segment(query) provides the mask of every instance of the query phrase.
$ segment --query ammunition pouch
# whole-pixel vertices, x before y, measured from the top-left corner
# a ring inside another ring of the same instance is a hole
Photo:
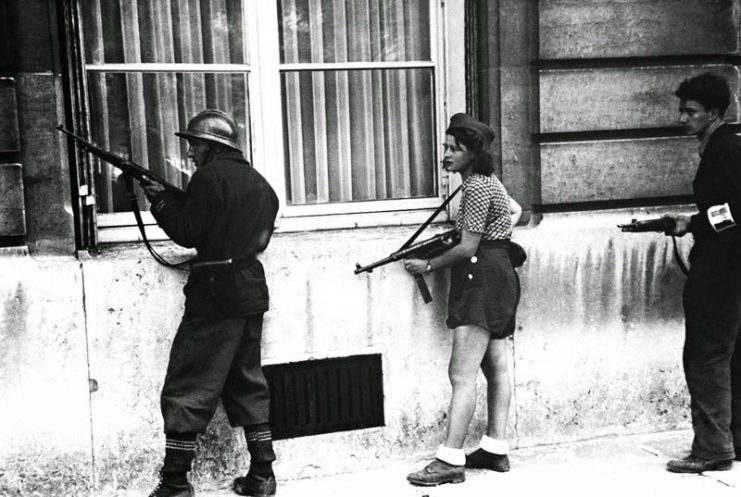
[[[527,254],[525,250],[522,246],[517,243],[510,240],[508,250],[509,257],[512,264],[514,268],[521,267],[527,259]]]

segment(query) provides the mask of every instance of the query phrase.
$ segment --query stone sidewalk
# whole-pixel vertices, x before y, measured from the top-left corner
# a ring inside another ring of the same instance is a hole
[[[481,470],[468,470],[465,483],[426,488],[410,486],[406,481],[406,474],[424,466],[429,459],[398,461],[393,464],[360,472],[294,480],[279,481],[278,497],[290,497],[341,496],[346,497],[384,496],[415,497],[450,497],[484,495],[521,496],[566,496],[570,497],[617,496],[676,496],[704,497],[740,495],[741,485],[741,462],[736,462],[732,471],[710,472],[700,475],[684,475],[668,473],[664,468],[667,459],[686,456],[692,434],[688,430],[654,434],[603,438],[592,440],[515,450],[511,455],[512,471],[502,474]],[[215,491],[197,491],[198,497],[226,497],[235,495],[227,488]],[[127,492],[127,497],[138,495]]]

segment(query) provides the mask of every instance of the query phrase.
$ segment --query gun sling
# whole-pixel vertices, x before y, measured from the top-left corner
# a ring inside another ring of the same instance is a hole
[[[154,250],[147,236],[140,210],[138,205],[138,201],[134,187],[133,179],[131,175],[124,173],[124,178],[127,191],[127,197],[136,220],[139,231],[146,248],[155,260],[163,266],[179,269],[186,264],[192,261],[193,257],[176,263],[170,262]]]

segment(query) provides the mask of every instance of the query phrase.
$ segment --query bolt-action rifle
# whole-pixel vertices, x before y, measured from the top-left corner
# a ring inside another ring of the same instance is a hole
[[[192,261],[190,259],[175,263],[166,260],[154,250],[148,239],[134,190],[134,179],[141,182],[157,182],[178,199],[182,199],[186,196],[184,190],[137,164],[111,152],[103,149],[88,141],[59,125],[57,129],[71,137],[81,148],[122,171],[128,193],[128,199],[144,244],[154,259],[162,265],[177,268]]]
[[[59,125],[57,129],[71,137],[81,148],[95,156],[121,170],[124,174],[128,175],[141,182],[156,182],[163,186],[165,189],[179,198],[185,196],[185,191],[179,187],[171,183],[154,173],[131,161],[129,161],[109,151],[103,149],[90,142]]]
[[[434,236],[428,239],[413,244],[394,252],[387,257],[365,266],[356,263],[355,275],[364,272],[370,273],[376,268],[390,263],[409,258],[424,259],[430,259],[443,253],[460,243],[460,234],[454,229]],[[425,303],[432,301],[432,297],[426,282],[421,274],[414,276],[422,296]]]

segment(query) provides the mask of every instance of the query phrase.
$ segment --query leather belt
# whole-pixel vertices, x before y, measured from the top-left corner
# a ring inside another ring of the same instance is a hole
[[[191,264],[191,269],[199,270],[201,269],[224,270],[228,270],[237,271],[250,266],[257,261],[256,257],[252,256],[242,258],[234,259],[231,258],[222,260],[207,261],[195,262]]]

